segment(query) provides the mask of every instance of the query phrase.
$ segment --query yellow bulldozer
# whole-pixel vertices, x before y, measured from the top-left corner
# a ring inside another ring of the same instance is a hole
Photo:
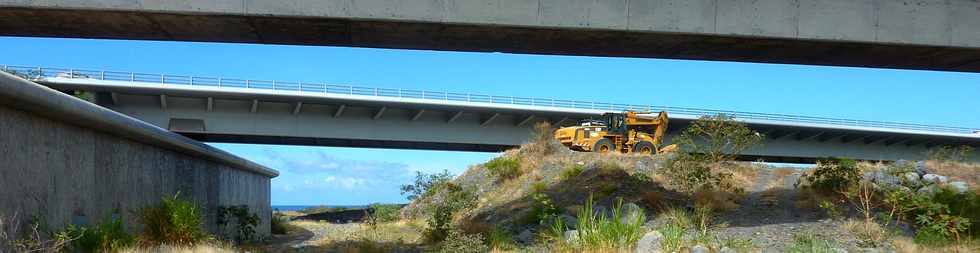
[[[557,129],[554,133],[554,137],[565,146],[577,151],[594,152],[604,153],[614,151],[624,153],[655,154],[671,152],[676,149],[676,145],[662,146],[662,140],[666,132],[668,124],[668,117],[666,112],[662,111],[654,116],[652,112],[626,111],[622,113],[604,113],[601,120],[585,120],[578,126],[565,127]]]

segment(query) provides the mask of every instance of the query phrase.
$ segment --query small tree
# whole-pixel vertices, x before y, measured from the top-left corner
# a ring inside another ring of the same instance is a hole
[[[407,195],[407,200],[414,200],[418,198],[428,196],[430,193],[430,189],[434,188],[435,186],[449,182],[452,178],[452,175],[446,170],[440,173],[427,174],[417,170],[416,175],[415,183],[411,184],[403,185],[400,187],[402,195]]]
[[[761,134],[748,128],[744,123],[735,120],[734,116],[723,114],[703,116],[692,122],[690,126],[682,132],[682,134],[672,140],[683,152],[701,154],[710,162],[730,161],[747,149],[759,143],[763,138]]]
[[[692,191],[707,188],[730,188],[732,173],[716,170],[725,162],[732,161],[745,150],[759,143],[763,139],[762,135],[748,128],[744,123],[736,121],[734,117],[723,114],[708,116],[703,116],[695,121],[672,141],[679,146],[679,153],[667,163],[667,171],[673,182],[686,190]]]

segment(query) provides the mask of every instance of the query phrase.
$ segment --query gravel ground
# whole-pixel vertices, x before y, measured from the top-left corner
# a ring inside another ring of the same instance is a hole
[[[843,221],[828,220],[820,210],[808,210],[797,208],[795,204],[797,190],[794,185],[801,175],[798,170],[790,174],[784,173],[777,173],[773,170],[762,170],[754,187],[750,190],[750,194],[741,204],[739,209],[732,212],[720,214],[717,220],[727,222],[727,226],[714,230],[720,238],[749,238],[760,252],[784,252],[785,248],[794,243],[794,236],[803,233],[810,233],[833,242],[835,248],[849,252],[890,252],[890,249],[864,249],[859,246],[860,240],[844,229],[842,225]]]

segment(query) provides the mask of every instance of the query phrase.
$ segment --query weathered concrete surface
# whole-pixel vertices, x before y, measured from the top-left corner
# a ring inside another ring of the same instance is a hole
[[[963,71],[980,72],[980,3],[976,0],[335,0],[319,1],[297,0],[227,0],[205,1],[154,0],[42,1],[0,0],[0,32],[4,35],[234,42],[448,50],[693,59]]]
[[[270,179],[278,174],[274,171],[254,164],[232,162],[227,155],[213,150],[195,151],[172,144],[180,142],[196,142],[177,135],[170,145],[159,141],[160,136],[140,135],[125,126],[105,127],[108,123],[99,118],[73,119],[62,114],[55,104],[67,107],[86,108],[96,111],[77,110],[79,116],[99,115],[90,113],[100,110],[133,124],[162,132],[166,131],[63,94],[3,73],[0,77],[0,214],[11,216],[15,213],[22,218],[36,215],[52,228],[59,228],[67,223],[93,224],[115,212],[125,218],[128,226],[137,232],[141,227],[135,217],[140,209],[179,192],[182,197],[190,198],[204,208],[206,227],[213,232],[217,230],[215,212],[219,206],[246,205],[263,219],[257,230],[260,234],[269,234],[270,200]],[[16,98],[9,96],[19,90],[24,94],[41,91],[46,90],[49,101],[29,101],[38,97],[27,95]],[[45,111],[50,113],[44,116],[34,111]]]

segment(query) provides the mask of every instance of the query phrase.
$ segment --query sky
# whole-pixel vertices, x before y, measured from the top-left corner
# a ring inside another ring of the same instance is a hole
[[[980,128],[980,74],[949,72],[680,60],[429,51],[310,46],[74,39],[0,37],[0,64],[252,79],[294,81],[483,94],[745,111]],[[490,153],[231,144],[210,143],[215,146],[280,171],[281,175],[272,181],[272,205],[358,205],[376,202],[405,203],[398,186],[412,182],[416,171],[431,172],[446,170],[458,174],[472,164],[484,162],[498,155]]]

